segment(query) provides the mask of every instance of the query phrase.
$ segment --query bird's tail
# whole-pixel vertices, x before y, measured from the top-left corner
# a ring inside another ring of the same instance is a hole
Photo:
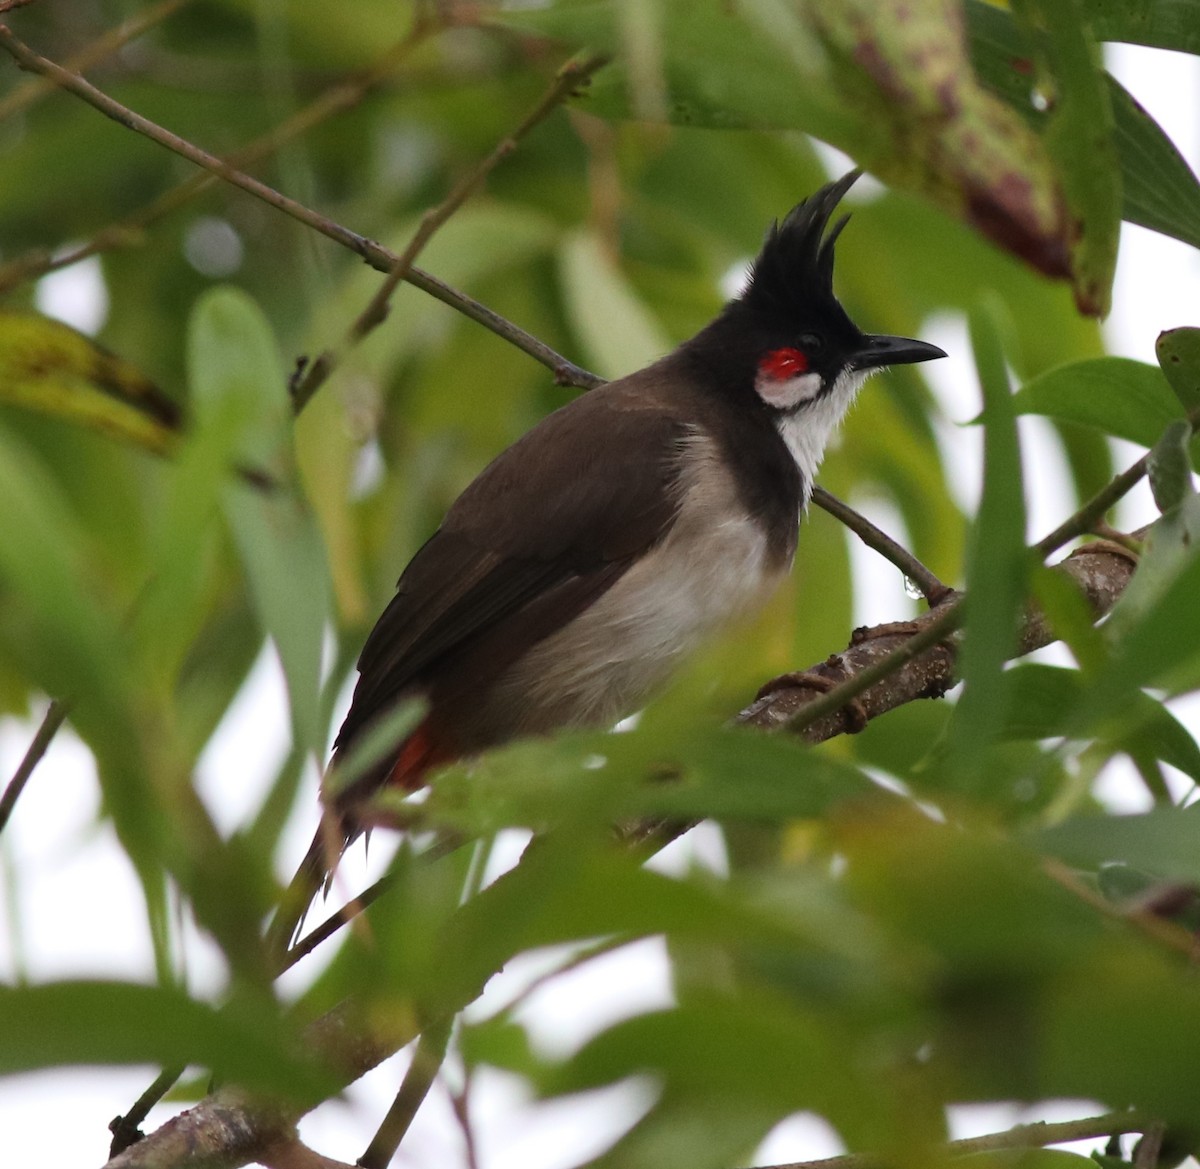
[[[423,720],[402,743],[393,759],[386,759],[337,794],[334,807],[327,806],[309,848],[282,896],[277,910],[267,930],[266,937],[269,952],[281,961],[295,942],[308,910],[319,892],[327,890],[338,861],[360,831],[353,809],[385,786],[393,786],[405,791],[415,791],[423,785],[426,773],[435,766],[455,759],[455,752],[436,740],[427,723]],[[335,768],[342,746],[335,753],[330,769]]]
[[[326,813],[322,817],[309,848],[284,892],[266,933],[266,941],[269,952],[281,962],[294,943],[313,900],[322,889],[327,889],[334,869],[349,841],[345,830],[339,826],[336,818]]]

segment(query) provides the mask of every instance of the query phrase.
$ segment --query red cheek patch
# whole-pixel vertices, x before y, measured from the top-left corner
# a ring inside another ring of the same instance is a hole
[[[760,374],[777,381],[785,381],[808,372],[809,362],[803,351],[795,348],[781,348],[769,352],[760,360],[758,368]]]

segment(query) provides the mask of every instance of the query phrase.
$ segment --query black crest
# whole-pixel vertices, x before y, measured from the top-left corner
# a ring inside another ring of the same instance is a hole
[[[740,300],[756,308],[781,310],[786,313],[810,307],[815,297],[833,298],[832,285],[835,241],[850,218],[846,214],[826,233],[826,227],[837,205],[862,172],[857,169],[820,189],[793,209],[783,220],[770,226],[759,255],[753,265],[748,285]]]

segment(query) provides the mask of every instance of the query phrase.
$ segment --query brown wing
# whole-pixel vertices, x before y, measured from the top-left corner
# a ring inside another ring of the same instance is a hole
[[[397,592],[370,635],[359,660],[360,679],[336,745],[342,749],[378,715],[437,676],[439,665],[468,650],[475,640],[509,622],[513,636],[502,638],[509,662],[584,609],[616,581],[635,557],[663,537],[677,514],[678,500],[674,486],[685,427],[656,408],[633,408],[615,384],[582,397],[548,417],[489,465],[454,504],[437,533],[420,549],[400,579]],[[553,593],[553,612],[525,622],[520,616],[530,603]]]

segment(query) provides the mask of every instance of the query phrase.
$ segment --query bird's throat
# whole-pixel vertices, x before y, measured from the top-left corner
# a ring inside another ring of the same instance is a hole
[[[803,500],[806,505],[829,441],[851,405],[867,377],[867,372],[854,370],[841,373],[829,391],[814,401],[804,403],[796,409],[777,417],[776,426],[779,434],[795,461],[803,482]]]

